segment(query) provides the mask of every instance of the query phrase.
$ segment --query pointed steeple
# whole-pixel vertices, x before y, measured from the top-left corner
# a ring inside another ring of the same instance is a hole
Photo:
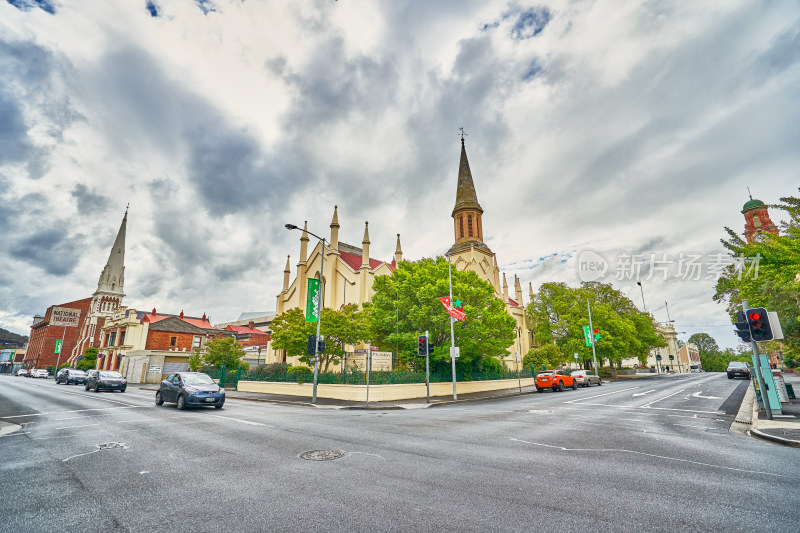
[[[529,302],[533,302],[534,298],[534,292],[532,288],[532,284],[533,283],[529,282]]]
[[[368,222],[365,222],[365,229],[364,236],[362,242],[362,268],[369,268],[369,249],[370,243],[368,229]]]
[[[396,247],[395,254],[395,263],[398,264],[402,261],[402,251],[400,241],[400,235],[398,232],[397,237]]]
[[[290,257],[291,256],[287,255],[287,260],[284,271],[283,287],[283,291],[288,290],[290,275]]]
[[[338,206],[335,205],[334,212],[330,226],[331,233],[330,240],[330,250],[338,250],[338,232],[340,227],[338,219]]]
[[[96,294],[101,292],[108,293],[120,296],[124,296],[123,290],[124,282],[124,262],[126,231],[128,208],[125,213],[112,248],[107,262],[99,278]]]
[[[522,301],[522,291],[520,282],[518,276],[515,275],[515,301],[516,299],[518,305],[522,306],[523,302]]]
[[[503,284],[502,282],[504,301],[508,303],[509,297],[509,293],[508,286],[505,273],[504,272],[502,277],[503,281]]]
[[[483,213],[483,210],[478,202],[473,180],[470,169],[465,148],[464,140],[462,138],[461,154],[458,177],[456,202],[453,211],[453,216],[458,211],[464,209],[473,209]]]
[[[309,239],[307,227],[307,221],[304,221],[304,227],[303,232],[300,239],[301,243],[300,260],[300,264],[305,264],[306,260],[307,260],[308,246]]]

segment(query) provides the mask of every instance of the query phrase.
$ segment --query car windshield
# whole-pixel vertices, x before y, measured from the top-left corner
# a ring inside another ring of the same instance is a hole
[[[551,376],[555,373],[551,371],[552,372],[543,372],[537,375],[540,376]]]
[[[105,372],[100,372],[99,375],[101,378],[114,379],[120,379],[123,377],[119,372],[103,371]]]
[[[185,385],[202,385],[215,384],[212,378],[205,374],[186,374],[182,376]]]
[[[71,370],[70,373],[74,375],[79,377],[86,376],[86,373],[80,370]]]
[[[580,376],[584,375],[584,372],[582,371],[575,371],[570,374],[573,376]]]
[[[731,367],[746,367],[747,365],[746,363],[742,362],[730,362],[729,365]]]

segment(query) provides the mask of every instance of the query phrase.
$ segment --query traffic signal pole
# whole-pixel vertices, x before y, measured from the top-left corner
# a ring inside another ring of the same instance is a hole
[[[449,315],[451,339],[451,355],[452,368],[453,390],[453,399],[457,401],[456,374],[456,369],[454,335],[454,318]],[[452,297],[452,279],[450,255],[448,253],[448,264],[449,286],[449,298],[448,302],[452,305],[453,300]]]
[[[591,340],[593,356],[595,369],[595,373],[599,376],[599,369],[596,356],[595,344],[596,340],[593,335],[594,327],[593,329],[590,301],[587,297],[587,305],[589,317],[590,324]]]
[[[760,362],[760,357],[757,342],[752,339],[752,331],[751,333],[751,345],[754,357],[753,358],[755,372],[762,398],[768,420],[773,420],[772,410],[770,406],[764,379]],[[749,306],[747,301],[743,301],[743,310],[746,315]]]
[[[429,384],[430,386],[429,375],[429,358],[430,350],[426,348],[426,403],[430,403],[430,391]],[[426,329],[425,336],[427,340],[426,345],[429,341],[428,332]]]

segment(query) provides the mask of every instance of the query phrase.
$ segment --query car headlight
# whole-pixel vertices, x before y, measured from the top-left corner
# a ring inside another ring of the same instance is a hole
[[[195,394],[200,392],[199,390],[193,387],[189,386],[185,386],[184,389],[187,392],[191,394]]]
[[[223,395],[225,394],[225,390],[224,389],[220,387],[218,391],[219,393],[219,394]]]

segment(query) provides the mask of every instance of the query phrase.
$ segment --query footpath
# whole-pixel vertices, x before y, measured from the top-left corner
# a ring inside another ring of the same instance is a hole
[[[750,384],[734,423],[745,427],[750,426],[749,433],[757,437],[786,445],[800,448],[800,398],[790,399],[789,403],[781,403],[781,415],[773,414],[773,420],[768,420],[765,412],[760,412],[755,396],[754,386]],[[797,395],[800,391],[800,375],[784,373],[784,379],[786,383],[791,385]]]

